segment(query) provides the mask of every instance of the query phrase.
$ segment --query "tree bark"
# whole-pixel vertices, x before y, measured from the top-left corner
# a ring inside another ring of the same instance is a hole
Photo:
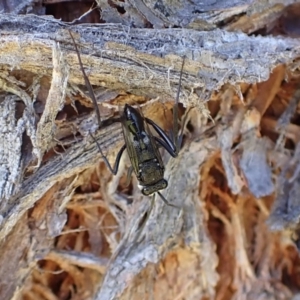
[[[220,299],[286,299],[298,295],[300,284],[294,277],[299,263],[297,247],[299,215],[298,194],[299,127],[297,70],[300,53],[300,41],[288,36],[248,36],[284,15],[286,2],[276,3],[249,1],[220,1],[217,8],[208,3],[202,6],[203,11],[196,16],[190,13],[197,5],[161,1],[164,10],[152,1],[130,1],[119,4],[126,12],[117,14],[121,24],[92,24],[72,25],[47,16],[2,14],[0,18],[0,64],[1,108],[0,149],[2,165],[0,169],[1,222],[0,233],[0,299],[142,299],[199,299],[211,298]],[[171,111],[178,88],[183,57],[185,57],[180,97],[180,116],[191,107],[182,150],[177,157],[169,159],[164,155],[168,187],[163,193],[165,198],[182,209],[168,206],[157,196],[151,209],[151,198],[141,196],[134,176],[128,188],[125,183],[129,159],[122,160],[118,174],[113,177],[103,163],[92,133],[113,164],[117,152],[124,142],[120,124],[112,122],[125,103],[140,105],[144,115],[156,122],[167,131],[172,128]],[[68,30],[74,34],[85,70],[94,89],[104,124],[99,130],[92,102],[87,94],[75,49]],[[97,0],[102,9],[104,20],[109,21],[118,7]],[[133,28],[128,25],[130,12],[137,25],[152,24],[154,28]],[[162,28],[181,25],[186,28]]]

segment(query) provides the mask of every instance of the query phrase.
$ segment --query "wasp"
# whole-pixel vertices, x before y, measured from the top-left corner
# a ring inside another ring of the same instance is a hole
[[[168,182],[164,178],[164,173],[165,169],[159,149],[159,147],[163,147],[173,158],[177,156],[180,148],[182,137],[182,130],[184,126],[182,126],[180,139],[178,136],[178,105],[184,60],[183,58],[179,81],[179,86],[177,91],[176,100],[173,110],[173,134],[171,139],[163,129],[150,119],[145,117],[135,108],[126,103],[121,117],[115,120],[121,122],[125,144],[121,148],[118,153],[113,168],[104,154],[97,140],[90,134],[97,144],[99,150],[106,165],[112,174],[116,175],[118,171],[120,161],[123,153],[126,149],[131,163],[131,167],[128,171],[128,179],[133,171],[139,183],[139,187],[143,195],[148,196],[157,193],[166,204],[178,208],[177,206],[167,201],[160,191],[167,188]],[[74,39],[70,31],[69,32],[73,41],[82,73],[91,98],[95,107],[99,128],[102,124],[100,114],[92,87],[84,70],[78,49]],[[149,128],[152,127],[158,136],[154,136]]]

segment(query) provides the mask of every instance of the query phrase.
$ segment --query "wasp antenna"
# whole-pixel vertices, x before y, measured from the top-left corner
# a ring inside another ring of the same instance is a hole
[[[175,105],[173,111],[173,142],[176,148],[176,153],[178,154],[180,146],[179,144],[178,133],[178,108],[180,92],[181,86],[183,69],[185,60],[185,56],[184,55],[182,62],[179,81],[178,86],[175,102]]]
[[[93,102],[93,104],[95,108],[97,119],[99,125],[99,129],[100,128],[102,124],[100,114],[99,108],[97,103],[96,98],[89,80],[88,77],[85,72],[81,59],[78,48],[74,38],[71,32],[71,30],[68,30],[73,42],[75,48],[79,63],[81,71],[82,71],[84,78],[85,84],[88,89],[89,95]]]

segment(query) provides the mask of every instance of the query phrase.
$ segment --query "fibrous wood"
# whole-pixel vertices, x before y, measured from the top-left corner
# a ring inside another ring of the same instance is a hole
[[[271,4],[263,2],[260,10],[253,1],[244,1],[242,7],[231,3],[232,11],[213,15],[208,7],[201,19],[212,25],[211,31],[196,31],[192,15],[184,24],[179,22],[180,9],[169,18],[158,14],[155,7],[146,1],[130,1],[123,4],[126,11],[135,8],[142,24],[160,19],[152,29],[136,28],[119,24],[70,25],[46,16],[1,14],[0,19],[0,81],[2,90],[0,151],[2,160],[0,182],[1,207],[0,254],[1,275],[9,271],[9,276],[0,276],[0,298],[47,299],[141,299],[160,299],[163,292],[165,299],[286,299],[298,295],[300,284],[295,276],[299,263],[297,250],[299,217],[298,202],[299,153],[298,76],[300,49],[300,40],[276,36],[249,36],[244,33],[226,31],[240,29],[250,33],[266,25],[267,20],[275,20],[286,4],[279,1],[273,11],[267,12]],[[183,55],[185,59],[180,101],[184,107],[192,107],[185,133],[184,145],[176,159],[164,155],[169,188],[162,192],[168,200],[182,208],[167,207],[157,196],[151,211],[151,198],[141,196],[134,176],[129,187],[125,184],[128,159],[122,159],[118,176],[112,177],[103,163],[96,144],[89,132],[96,138],[112,163],[123,141],[121,126],[108,121],[126,104],[139,104],[145,115],[167,130],[171,129],[171,111],[178,86]],[[99,131],[92,103],[87,95],[77,57],[68,30],[73,32],[80,51],[84,67],[94,88],[104,125]],[[217,30],[216,19],[246,11],[250,4],[249,23],[242,18]],[[189,27],[161,29],[165,24]]]

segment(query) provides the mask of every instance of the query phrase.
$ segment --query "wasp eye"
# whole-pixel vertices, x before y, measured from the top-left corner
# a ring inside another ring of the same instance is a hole
[[[168,182],[164,179],[163,178],[162,185],[162,189],[164,189],[168,187]]]
[[[150,193],[153,193],[152,189],[150,189],[146,187],[144,187],[141,191],[143,195],[148,196],[152,194]]]

